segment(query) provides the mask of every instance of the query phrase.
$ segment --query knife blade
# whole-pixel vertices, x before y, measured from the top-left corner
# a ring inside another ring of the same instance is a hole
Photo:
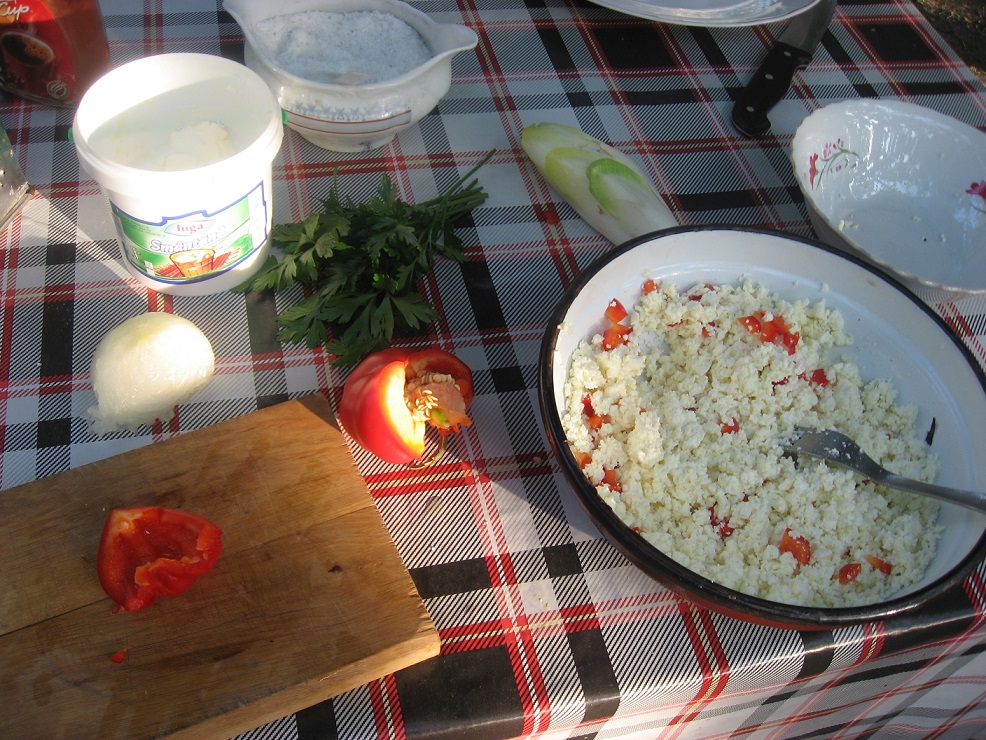
[[[817,4],[792,19],[777,38],[774,44],[761,64],[737,98],[732,111],[732,120],[735,127],[742,135],[749,137],[759,136],[769,131],[771,125],[767,114],[784,96],[790,87],[795,72],[806,67],[812,60],[815,49],[831,23],[837,4],[837,0],[821,0]]]

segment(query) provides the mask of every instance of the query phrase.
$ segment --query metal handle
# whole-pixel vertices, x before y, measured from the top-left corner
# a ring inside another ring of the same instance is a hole
[[[872,476],[876,480],[885,485],[915,493],[927,495],[941,500],[960,505],[982,512],[986,512],[986,494],[927,483],[900,476],[892,473],[887,472],[879,478]]]

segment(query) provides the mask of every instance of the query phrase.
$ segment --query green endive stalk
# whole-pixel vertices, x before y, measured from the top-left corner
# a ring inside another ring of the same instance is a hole
[[[610,241],[618,244],[643,234],[678,225],[676,220],[645,174],[634,161],[618,150],[570,126],[556,123],[541,123],[527,126],[522,133],[522,148],[548,182],[584,220]]]

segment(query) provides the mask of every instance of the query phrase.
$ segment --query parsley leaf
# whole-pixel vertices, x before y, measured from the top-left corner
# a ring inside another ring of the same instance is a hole
[[[388,346],[397,331],[418,330],[437,318],[435,308],[417,292],[418,282],[432,271],[437,257],[465,261],[462,241],[455,233],[455,222],[487,199],[487,194],[472,176],[493,155],[493,151],[444,194],[416,205],[400,201],[391,179],[384,174],[375,192],[364,204],[342,199],[334,182],[320,212],[312,212],[301,222],[275,226],[270,239],[284,254],[279,261],[272,255],[258,273],[236,290],[242,291],[283,290],[297,283],[305,288],[306,298],[282,311],[278,317],[278,340],[294,343],[305,342],[308,347],[325,346],[338,364],[353,364],[368,353]]]

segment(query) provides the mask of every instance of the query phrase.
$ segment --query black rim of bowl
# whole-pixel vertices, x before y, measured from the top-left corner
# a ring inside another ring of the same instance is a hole
[[[897,289],[927,314],[950,339],[973,370],[986,394],[986,375],[970,351],[939,315],[893,275],[852,255],[817,241],[778,230],[738,226],[682,226],[650,233],[621,244],[589,264],[566,290],[551,317],[541,344],[538,367],[538,397],[543,424],[553,450],[577,498],[603,536],[641,570],[686,600],[746,620],[773,626],[797,628],[834,628],[882,620],[912,611],[959,584],[986,555],[986,531],[966,556],[941,578],[914,592],[871,605],[834,608],[791,605],[751,596],[718,584],[679,564],[628,527],[600,497],[581,471],[566,441],[560,418],[555,409],[553,371],[554,348],[563,321],[574,299],[595,275],[620,255],[654,239],[685,232],[722,231],[752,233],[791,240],[835,255],[861,267]]]

